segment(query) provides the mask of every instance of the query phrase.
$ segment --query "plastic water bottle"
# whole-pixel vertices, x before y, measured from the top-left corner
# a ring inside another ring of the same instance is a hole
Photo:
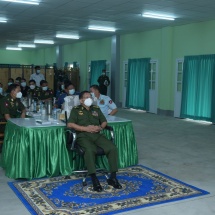
[[[57,120],[57,109],[55,107],[53,110],[53,119]]]
[[[38,102],[34,101],[33,106],[33,112],[37,112],[37,103]]]

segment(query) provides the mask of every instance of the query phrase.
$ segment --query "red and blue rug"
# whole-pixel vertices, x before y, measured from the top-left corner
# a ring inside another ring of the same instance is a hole
[[[98,177],[103,188],[103,192],[99,193],[93,191],[90,178],[87,182],[89,184],[83,188],[81,178],[77,178],[76,176],[65,177],[63,176],[51,178],[39,179],[28,181],[23,181],[9,182],[8,184],[28,209],[33,215],[43,215],[48,214],[53,215],[100,214],[114,214],[126,211],[150,206],[197,197],[208,194],[208,192],[177,180],[161,173],[140,165],[120,169],[117,176],[123,188],[121,190],[117,190],[108,185],[104,176],[100,176]]]

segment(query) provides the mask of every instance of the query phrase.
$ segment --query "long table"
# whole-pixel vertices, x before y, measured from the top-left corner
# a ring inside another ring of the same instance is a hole
[[[8,120],[5,131],[5,136],[2,153],[2,166],[5,170],[5,175],[10,178],[17,179],[23,178],[28,179],[47,177],[51,177],[61,175],[70,175],[74,169],[76,170],[84,167],[83,159],[79,158],[73,160],[74,155],[73,152],[69,151],[66,146],[65,127],[65,123],[58,121],[52,121],[51,124],[41,124],[37,123],[35,118],[16,119],[12,119]],[[118,148],[119,159],[118,163],[120,168],[138,164],[138,158],[137,147],[131,120],[129,120],[117,117],[108,117],[108,125],[112,125],[115,135],[115,143]],[[108,167],[106,156],[101,157],[103,158],[99,158],[97,162],[100,167]]]

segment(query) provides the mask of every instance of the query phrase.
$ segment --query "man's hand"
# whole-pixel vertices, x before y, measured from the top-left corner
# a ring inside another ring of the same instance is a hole
[[[86,127],[86,131],[92,133],[96,133],[101,131],[102,130],[100,126],[98,126],[90,125]]]

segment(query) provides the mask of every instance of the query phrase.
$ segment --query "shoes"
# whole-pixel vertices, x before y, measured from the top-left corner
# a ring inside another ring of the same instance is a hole
[[[109,185],[110,185],[114,187],[116,189],[122,189],[122,186],[121,185],[116,178],[111,178],[107,179],[108,186]]]
[[[93,189],[93,190],[97,192],[101,192],[103,190],[98,179],[96,178],[98,177],[94,177],[93,179],[92,177]]]

